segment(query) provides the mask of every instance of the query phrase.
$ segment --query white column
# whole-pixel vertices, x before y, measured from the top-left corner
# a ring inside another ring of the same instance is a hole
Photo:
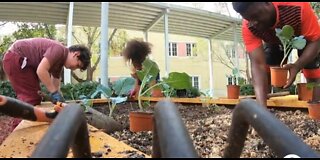
[[[73,39],[72,35],[73,29],[72,31],[73,23],[73,14],[74,6],[74,2],[70,2],[69,5],[68,21],[67,26],[67,45],[69,48],[72,44],[72,37]],[[71,70],[66,68],[64,68],[64,84],[72,83],[71,82]]]
[[[234,39],[234,50],[236,58],[235,59],[236,69],[237,67],[238,71],[237,76],[236,74],[237,80],[238,80],[239,76],[240,67],[239,66],[239,56],[237,50],[238,41],[236,31],[236,24],[235,22],[233,27]],[[238,84],[238,82],[239,81],[235,82]]]
[[[144,32],[144,41],[147,42],[148,42],[148,31]]]
[[[168,31],[169,33],[168,28],[168,15],[169,9],[166,9],[166,11],[164,15],[164,24],[165,36],[164,34],[165,38],[165,76],[167,77],[169,73],[169,66],[170,62],[169,57],[169,36]]]
[[[213,85],[213,68],[212,64],[213,66],[212,59],[212,49],[211,51],[212,47],[212,43],[211,39],[208,39],[208,51],[209,65],[208,63],[209,67],[209,80],[210,92],[211,96],[215,95],[212,93],[214,92]]]
[[[108,86],[108,16],[109,6],[109,2],[101,2],[101,43],[100,41],[101,46],[100,53],[101,59],[100,64],[100,68],[101,74],[100,72],[101,78],[101,84],[105,86]]]

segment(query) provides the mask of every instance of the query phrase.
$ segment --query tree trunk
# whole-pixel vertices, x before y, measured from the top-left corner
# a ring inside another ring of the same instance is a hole
[[[105,133],[109,134],[110,133],[114,133],[112,132],[123,130],[123,126],[118,122],[116,121],[112,118],[90,107],[88,110],[89,113],[86,113],[86,116],[89,124],[99,129],[102,129]]]

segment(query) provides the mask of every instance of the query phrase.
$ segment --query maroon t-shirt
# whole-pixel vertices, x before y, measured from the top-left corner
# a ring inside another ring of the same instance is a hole
[[[43,38],[29,38],[31,39],[27,39],[17,40],[17,41],[13,43],[9,50],[18,54],[22,56],[23,57],[27,57],[27,66],[34,68],[36,70],[43,57],[47,58],[51,66],[49,70],[49,73],[56,78],[60,78],[61,73],[68,54],[68,48],[67,48],[60,43],[60,42],[49,39]]]

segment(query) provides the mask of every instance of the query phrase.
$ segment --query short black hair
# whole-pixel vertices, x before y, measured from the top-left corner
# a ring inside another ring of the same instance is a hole
[[[80,52],[79,59],[82,63],[83,65],[80,69],[82,70],[80,71],[86,70],[90,63],[91,55],[91,53],[87,46],[81,45],[73,45],[68,48],[70,52],[74,52],[78,51]]]
[[[256,2],[232,2],[233,8],[236,12],[240,13],[244,13],[249,7],[255,3]]]

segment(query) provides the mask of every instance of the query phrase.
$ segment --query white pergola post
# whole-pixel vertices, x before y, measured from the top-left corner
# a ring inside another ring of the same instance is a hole
[[[72,31],[73,21],[73,14],[74,6],[74,2],[70,2],[69,5],[68,21],[67,26],[67,45],[69,48],[72,44],[72,37],[73,39],[72,35],[73,29]],[[71,82],[71,71],[70,69],[64,68],[64,84],[72,83]]]
[[[234,47],[235,57],[236,55],[235,61],[236,67],[238,70],[237,75],[236,73],[237,80],[236,84],[238,84],[239,72],[240,71],[239,64],[239,56],[237,51],[237,47],[238,41],[236,33],[236,24],[235,22],[233,26],[234,40]]]
[[[147,42],[148,42],[148,31],[145,31],[144,34],[144,41]]]
[[[212,59],[212,49],[211,51],[212,47],[212,43],[211,39],[208,39],[208,50],[209,66],[209,83],[210,95],[211,93],[210,97],[211,96],[215,95],[212,93],[214,92],[213,87],[213,68],[212,64],[213,66]]]
[[[108,24],[109,2],[101,2],[101,43],[100,41],[101,46],[100,53],[101,59],[100,64],[100,68],[101,74],[100,72],[101,78],[101,84],[105,86],[108,86]]]
[[[167,77],[169,73],[169,62],[170,64],[169,57],[169,36],[168,31],[169,33],[168,28],[168,15],[169,9],[166,9],[166,10],[164,14],[164,25],[165,35],[164,33],[165,39],[165,76]]]

